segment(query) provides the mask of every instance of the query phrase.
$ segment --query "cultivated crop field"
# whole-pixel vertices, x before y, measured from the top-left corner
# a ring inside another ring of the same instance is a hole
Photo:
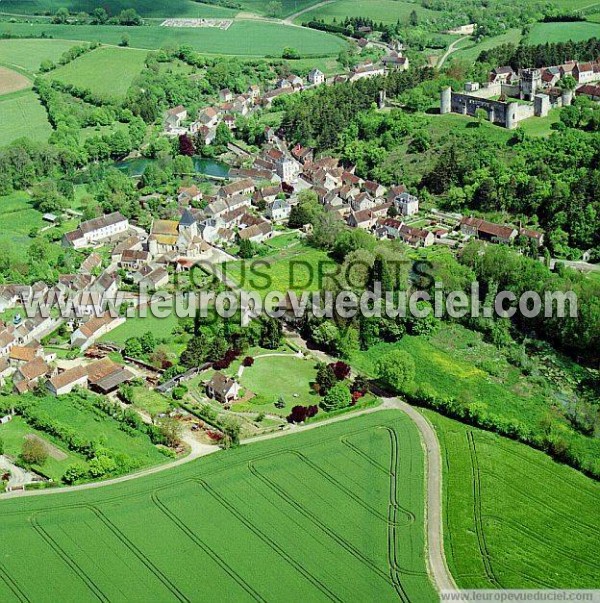
[[[424,558],[424,507],[423,458],[418,432],[409,419],[395,412],[381,412],[291,436],[215,454],[185,466],[127,483],[74,493],[0,501],[3,524],[1,551],[0,596],[1,600],[120,600],[134,592],[138,600],[188,600],[211,599],[246,601],[300,600],[307,601],[434,601],[437,597],[428,580]]]
[[[600,561],[595,553],[600,537],[600,485],[572,469],[554,462],[544,454],[512,441],[456,422],[425,410],[426,417],[434,424],[442,447],[445,496],[445,550],[449,568],[460,588],[600,588]]]
[[[105,97],[117,97],[124,96],[135,78],[141,73],[148,53],[142,50],[101,47],[80,57],[64,66],[60,67],[49,74],[50,79],[88,89],[95,93]]]
[[[8,66],[17,68],[32,74],[37,72],[42,61],[49,60],[56,62],[64,52],[78,44],[78,42],[63,40],[23,39],[9,39],[7,40],[0,40],[0,63]]]
[[[51,127],[47,119],[46,113],[36,94],[30,90],[24,90],[4,95],[0,99],[0,146],[6,145],[19,138],[26,137],[39,142],[47,140],[51,132]]]
[[[600,37],[600,23],[578,22],[567,22],[563,23],[537,23],[532,26],[531,31],[527,38],[527,43],[535,45],[535,44],[553,43],[570,41],[580,41],[587,40],[594,37]]]
[[[424,8],[418,3],[404,2],[400,0],[370,0],[366,2],[359,0],[336,0],[335,2],[319,7],[300,16],[296,21],[307,22],[314,19],[322,19],[327,22],[340,21],[347,17],[366,17],[378,22],[394,24],[398,21],[407,21],[412,11],[415,11],[420,18],[436,17],[436,13]]]
[[[236,11],[221,7],[198,3],[191,0],[134,0],[104,0],[101,4],[109,15],[115,15],[122,11],[133,7],[141,16],[150,18],[167,17],[225,17],[234,15]],[[54,14],[59,8],[64,7],[69,9],[71,13],[75,14],[81,11],[90,13],[100,5],[96,0],[2,0],[0,6],[2,13],[29,14]]]
[[[8,94],[14,92],[30,87],[30,81],[23,75],[13,70],[0,66],[0,95]]]
[[[14,23],[0,22],[0,35],[5,32],[26,36],[45,34],[53,38],[74,39],[84,41],[96,41],[106,44],[119,45],[124,35],[128,37],[131,48],[157,49],[167,44],[186,44],[203,53],[216,55],[265,56],[281,56],[285,47],[292,47],[298,50],[304,55],[337,55],[347,44],[344,40],[326,33],[267,21],[245,20],[237,20],[228,30],[224,31],[214,28],[179,28],[175,31],[171,28],[156,25],[140,27],[78,25],[56,25],[44,23]]]

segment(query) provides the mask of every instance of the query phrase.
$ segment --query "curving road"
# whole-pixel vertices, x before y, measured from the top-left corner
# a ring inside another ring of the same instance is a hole
[[[440,69],[451,54],[457,50],[456,46],[462,41],[470,38],[470,36],[466,36],[458,39],[449,45],[448,49],[443,56],[439,59],[437,64],[437,68]]]
[[[290,25],[294,24],[293,21],[302,15],[309,12],[313,11],[313,10],[333,3],[336,0],[325,0],[321,2],[311,6],[305,8],[289,16],[283,20],[283,23]]]

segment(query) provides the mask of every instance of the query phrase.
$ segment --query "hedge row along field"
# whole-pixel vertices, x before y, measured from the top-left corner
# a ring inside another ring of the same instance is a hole
[[[391,411],[377,413],[295,435],[216,454],[176,469],[122,484],[73,493],[0,501],[4,533],[0,547],[0,600],[121,600],[133,593],[138,600],[200,600],[270,601],[287,599],[308,601],[395,600],[416,602],[437,600],[428,578],[424,556],[424,490],[423,457],[417,428],[403,415]]]
[[[460,588],[494,589],[531,588],[555,589],[562,588],[587,589],[600,587],[600,561],[595,553],[600,536],[600,485],[571,468],[556,463],[542,453],[496,435],[466,426],[429,411],[423,412],[435,426],[442,449],[444,473],[445,503],[445,551],[450,570]]]
[[[13,66],[33,74],[37,73],[43,60],[49,60],[56,63],[63,53],[79,43],[68,40],[26,39],[8,39],[6,40],[0,40],[0,63],[10,67]]]

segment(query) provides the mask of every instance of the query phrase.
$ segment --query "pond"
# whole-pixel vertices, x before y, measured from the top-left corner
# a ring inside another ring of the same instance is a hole
[[[197,174],[210,177],[227,178],[229,174],[229,166],[222,162],[215,160],[202,158],[197,156],[193,158],[194,169]],[[138,177],[142,175],[149,164],[158,160],[140,157],[115,162],[114,166],[133,177]]]

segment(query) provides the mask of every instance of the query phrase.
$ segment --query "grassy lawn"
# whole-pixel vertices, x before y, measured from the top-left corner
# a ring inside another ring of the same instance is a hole
[[[64,52],[77,45],[77,42],[66,40],[20,39],[9,39],[7,40],[0,40],[0,64],[3,64],[20,69],[33,74],[37,72],[42,61],[47,59],[56,62]],[[3,1],[0,6],[6,6]]]
[[[104,97],[111,98],[124,96],[135,78],[141,73],[148,53],[143,50],[139,50],[120,48],[108,48],[100,47],[55,70],[48,75],[50,79],[88,89],[95,93]]]
[[[139,337],[148,331],[152,332],[157,340],[166,339],[173,339],[173,329],[178,325],[178,319],[173,312],[165,318],[157,318],[149,312],[146,317],[139,317],[129,318],[121,325],[101,338],[101,341],[111,342],[117,345],[124,345],[127,340],[133,337]]]
[[[433,423],[441,443],[443,459],[444,515],[444,542],[449,568],[459,588],[493,589],[528,588],[556,589],[561,588],[599,588],[600,564],[598,557],[588,555],[600,532],[600,485],[571,468],[556,463],[539,451],[490,433],[470,427],[425,410],[424,415]]]
[[[68,466],[75,462],[83,462],[83,457],[70,452],[63,444],[55,442],[49,439],[47,435],[28,426],[22,418],[17,416],[11,421],[4,425],[0,425],[0,437],[4,444],[5,454],[14,460],[20,455],[25,437],[33,435],[43,440],[49,452],[47,460],[40,466],[32,466],[33,471],[39,471],[55,481],[59,481]]]
[[[394,601],[400,587],[409,601],[435,601],[437,596],[427,577],[424,536],[424,459],[417,429],[402,413],[384,411],[306,432],[214,454],[177,468],[122,484],[61,495],[1,501],[3,537],[0,546],[4,570],[29,600],[46,600],[49,592],[65,601],[88,601],[99,591],[107,601],[122,600],[126,591],[143,601],[195,600],[212,585],[218,585],[219,598],[228,601],[282,601],[299,592],[303,601],[319,601],[334,598],[344,601]],[[0,599],[15,599],[5,582],[0,580]]]
[[[169,17],[196,17],[212,18],[229,17],[235,15],[236,11],[221,7],[198,3],[191,0],[136,0],[134,4],[129,0],[104,0],[101,4],[110,15],[115,15],[122,11],[133,7],[141,16],[150,18]],[[0,6],[2,13],[29,14],[54,14],[58,8],[66,7],[74,14],[82,11],[90,13],[99,6],[97,0],[2,0]]]
[[[534,117],[520,122],[519,126],[527,135],[535,137],[543,137],[548,136],[554,132],[553,126],[560,122],[560,109],[552,109],[546,118],[540,118]]]
[[[85,41],[98,41],[105,44],[118,45],[126,34],[132,48],[157,49],[165,45],[174,43],[190,45],[194,49],[207,54],[251,56],[281,56],[285,47],[294,47],[306,56],[314,55],[333,56],[348,44],[344,40],[327,33],[265,21],[241,20],[235,22],[228,30],[224,31],[214,28],[184,28],[174,29],[157,25],[140,27],[76,25],[57,25],[42,23],[29,24],[0,22],[0,35],[5,32],[11,32],[17,35],[40,35],[44,33],[53,38],[75,39]]]
[[[170,405],[170,400],[155,390],[151,390],[144,386],[134,388],[134,396],[133,407],[143,410],[151,415],[166,412]]]
[[[6,145],[19,138],[26,137],[38,142],[46,142],[52,130],[45,111],[36,94],[29,89],[1,96],[0,101],[0,146]]]
[[[288,415],[293,405],[301,405],[318,404],[320,399],[312,390],[310,385],[316,378],[315,361],[291,356],[289,357],[269,357],[257,358],[253,366],[245,368],[241,380],[242,386],[253,392],[256,396],[246,406],[254,410],[260,410],[274,414]],[[273,406],[281,395],[286,403],[285,409],[278,409]],[[233,408],[239,409],[237,405]]]
[[[370,18],[379,23],[394,24],[399,20],[407,23],[409,16],[413,10],[423,19],[437,16],[436,12],[422,7],[420,3],[406,2],[399,0],[370,0],[366,2],[359,0],[338,0],[333,3],[319,7],[300,16],[295,22],[306,22],[317,19],[321,19],[327,22],[331,22],[335,19],[338,23],[348,17],[365,17]]]
[[[324,252],[308,246],[301,242],[294,244],[292,239],[284,240],[285,248],[278,247],[277,239],[273,239],[275,246],[272,254],[255,258],[251,260],[226,263],[225,267],[227,276],[235,281],[244,289],[250,291],[256,291],[265,296],[271,291],[287,292],[292,289],[298,293],[304,291],[318,291],[320,287],[321,276],[334,272],[335,265]]]
[[[594,37],[600,37],[600,23],[578,22],[566,22],[564,23],[537,23],[532,26],[531,31],[527,39],[527,43],[535,45],[540,44],[573,41],[580,41],[587,40]]]

